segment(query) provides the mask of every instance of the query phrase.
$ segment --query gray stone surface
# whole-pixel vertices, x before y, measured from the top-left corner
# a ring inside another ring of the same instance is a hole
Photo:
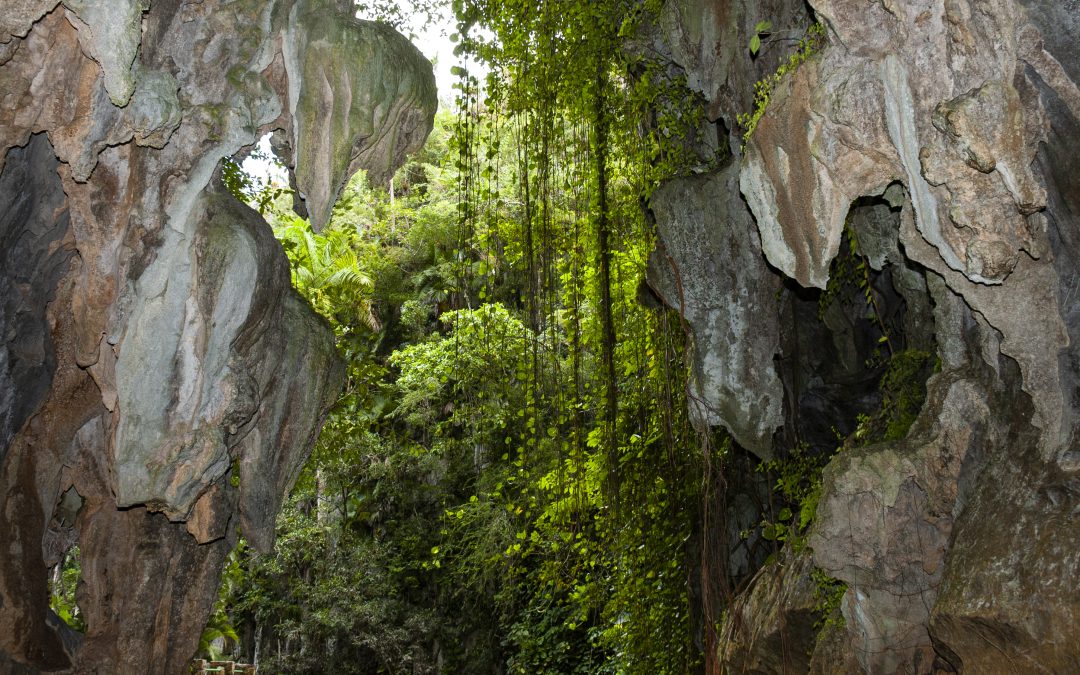
[[[362,167],[386,175],[424,142],[435,111],[432,68],[400,35],[337,14],[337,3],[312,0],[94,3],[77,0],[56,7],[25,2],[4,9],[0,69],[0,363],[0,538],[0,663],[17,663],[31,671],[73,669],[79,672],[184,672],[212,606],[223,561],[239,532],[263,551],[272,545],[275,513],[299,472],[344,377],[329,328],[291,288],[287,262],[267,223],[220,186],[218,165],[276,129],[296,157],[295,170],[326,211],[350,173]],[[46,571],[75,540],[80,547],[83,578],[78,599],[89,628],[81,643],[47,620]],[[287,35],[333,63],[290,69],[282,45]],[[309,138],[321,130],[335,132],[325,157],[310,149]],[[291,105],[295,92],[314,91],[307,106]],[[81,500],[74,510],[62,496],[72,494]]]
[[[841,452],[825,472],[823,492],[811,540],[815,564],[850,584],[843,608],[847,625],[820,637],[811,672],[1071,672],[1080,668],[1080,641],[1076,637],[1080,559],[1075,551],[1080,453],[1075,449],[1080,421],[1080,219],[1080,50],[1074,37],[1080,17],[1076,1],[1024,0],[809,0],[827,30],[828,46],[779,84],[740,162],[739,187],[756,219],[762,251],[774,267],[803,286],[825,288],[845,224],[854,224],[871,267],[892,266],[894,287],[906,302],[904,332],[936,347],[941,364],[919,419],[904,440]],[[762,74],[730,54],[748,40],[747,12],[759,8],[750,0],[719,5],[683,0],[668,7],[665,50],[708,100],[710,117],[731,120],[751,106],[730,87],[747,73]],[[731,349],[694,324],[696,359],[722,358]],[[900,218],[866,217],[866,198],[881,196]],[[792,437],[792,418],[805,412],[789,392],[784,400],[783,436]],[[718,274],[711,294],[733,294],[741,282]],[[662,237],[702,236],[692,223]],[[719,193],[714,203],[724,210],[731,199]],[[831,658],[854,653],[858,665]],[[799,331],[782,320],[781,336]]]
[[[283,44],[286,71],[297,86],[290,87],[289,100],[295,143],[296,183],[314,228],[319,231],[329,220],[330,214],[349,177],[361,167],[367,168],[369,180],[377,184],[387,182],[408,151],[418,148],[433,128],[431,112],[438,103],[433,73],[419,50],[386,24],[356,20],[340,20],[318,2],[300,0],[293,5]]]
[[[928,403],[906,443],[845,450],[826,468],[824,488],[810,540],[816,565],[850,585],[842,609],[862,667],[871,672],[917,672],[908,664],[932,662],[934,652],[926,625],[945,569],[944,560],[951,536],[960,472],[969,454],[995,439],[987,396],[980,383],[954,375],[939,375],[928,386]]]
[[[142,37],[141,29],[142,15],[150,6],[149,0],[110,0],[106,2],[96,2],[92,0],[65,0],[63,4],[71,10],[67,17],[78,30],[83,49],[102,69],[104,85],[113,104],[119,107],[126,106],[134,91],[137,79],[133,67]]]
[[[782,423],[783,389],[774,367],[774,358],[779,352],[778,307],[779,277],[769,269],[762,254],[749,212],[737,197],[737,166],[731,165],[719,173],[672,180],[652,195],[651,208],[657,220],[659,243],[650,260],[650,284],[668,305],[680,311],[693,330],[694,340],[691,412],[698,424],[727,427],[739,444],[764,459],[772,458],[772,435]]]
[[[688,87],[703,94],[708,102],[707,115],[712,121],[722,117],[730,129],[735,130],[734,113],[750,108],[753,101],[753,84],[765,74],[773,72],[786,56],[786,47],[799,38],[809,22],[805,3],[791,0],[681,0],[664,3],[658,23],[653,47],[670,56],[686,73]],[[768,40],[756,56],[749,53],[747,46],[755,25],[762,20],[769,20],[774,27],[774,41]]]
[[[41,403],[49,387],[56,360],[46,321],[45,308],[52,299],[59,279],[67,270],[67,263],[74,251],[60,244],[68,228],[60,179],[55,173],[57,163],[46,138],[39,134],[26,147],[13,149],[13,162],[21,168],[0,173],[0,325],[5,330],[0,336],[0,461],[12,438]]]
[[[912,196],[919,232],[949,266],[978,283],[999,283],[1011,273],[1023,252],[1038,256],[1041,249],[1027,217],[1045,206],[1045,193],[1030,169],[1041,133],[1039,100],[1020,98],[1015,82],[1025,25],[1011,0],[982,3],[976,12],[967,2],[908,2],[887,5],[840,0],[813,3],[829,29],[830,43],[817,60],[804,65],[776,92],[747,149],[742,187],[762,229],[763,247],[773,263],[804,284],[824,287],[850,201],[860,196],[881,194],[891,181],[902,180]]]
[[[817,608],[816,585],[811,575],[814,566],[808,551],[795,555],[789,546],[772,562],[762,567],[746,591],[734,600],[720,629],[720,663],[724,672],[741,673],[804,673],[808,671],[810,658],[817,636],[816,624],[823,618]]]
[[[1032,412],[1022,393],[1013,392],[1010,436],[1002,443],[984,445],[982,461],[960,478],[958,504],[963,507],[954,524],[954,534],[928,627],[943,657],[960,672],[987,673],[1040,672],[1066,673],[1080,670],[1080,647],[1077,640],[1077,626],[1080,619],[1080,548],[1080,477],[1039,455],[1037,429],[1024,428],[1023,417]],[[1005,407],[996,407],[1005,416]]]
[[[9,0],[5,3],[4,10],[0,15],[0,43],[9,43],[13,37],[20,38],[25,36],[34,22],[59,3],[59,0]],[[0,63],[5,59],[0,58]]]

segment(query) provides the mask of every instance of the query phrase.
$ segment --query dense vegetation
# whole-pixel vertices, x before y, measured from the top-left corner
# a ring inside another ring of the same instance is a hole
[[[333,326],[350,378],[279,521],[275,554],[257,558],[241,544],[230,563],[211,635],[230,652],[234,645],[270,672],[692,672],[699,668],[716,619],[708,598],[714,575],[702,569],[707,475],[721,448],[693,432],[686,417],[684,355],[688,333],[677,314],[639,302],[653,235],[641,203],[658,180],[697,161],[683,147],[699,113],[696,100],[653,63],[628,57],[617,44],[656,8],[611,2],[458,3],[460,46],[490,66],[481,102],[478,79],[460,70],[455,115],[442,113],[424,152],[399,172],[389,190],[354,179],[321,235],[287,212],[288,194],[233,181],[267,214],[293,265],[295,286]],[[656,116],[658,95],[689,102]]]
[[[717,631],[736,579],[725,566],[739,528],[728,522],[728,480],[748,481],[767,490],[760,521],[741,534],[756,566],[785,547],[799,554],[818,505],[822,469],[836,451],[905,436],[923,402],[932,355],[907,346],[898,319],[882,311],[868,263],[850,227],[817,313],[840,309],[868,326],[878,345],[864,366],[878,383],[878,408],[861,413],[819,448],[803,440],[756,468],[721,431],[693,429],[687,415],[689,328],[678,313],[661,305],[645,283],[647,261],[656,244],[646,205],[653,189],[668,177],[709,170],[729,158],[699,137],[703,107],[670,65],[634,49],[660,10],[656,0],[456,0],[459,50],[487,67],[483,82],[460,67],[452,111],[441,111],[426,147],[385,186],[369,185],[363,173],[351,180],[324,233],[292,213],[290,190],[258,181],[226,160],[225,185],[268,218],[290,262],[294,286],[331,325],[348,380],[277,522],[277,542],[272,555],[257,556],[242,540],[227,562],[219,599],[200,645],[202,655],[256,661],[264,673],[668,673],[717,672]],[[50,588],[53,608],[72,627],[83,629],[75,594],[79,570],[77,547],[55,568]],[[822,622],[836,622],[843,585],[814,571]],[[797,46],[791,67],[818,45],[807,38]],[[383,2],[376,9],[400,20],[396,3]]]

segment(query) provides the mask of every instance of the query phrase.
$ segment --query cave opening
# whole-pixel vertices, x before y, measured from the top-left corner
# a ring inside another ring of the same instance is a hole
[[[84,501],[74,486],[70,486],[60,494],[56,504],[45,535],[46,565],[49,569],[48,576],[49,603],[51,612],[49,619],[57,624],[53,627],[63,636],[86,632],[86,622],[82,611],[78,604],[77,591],[83,580],[76,521]]]
[[[861,198],[852,204],[838,254],[830,266],[830,278],[826,290],[804,289],[789,281],[785,286],[783,311],[790,316],[783,339],[783,354],[776,363],[783,376],[791,414],[778,442],[778,450],[802,444],[815,453],[831,452],[858,429],[860,421],[880,410],[885,402],[882,379],[899,360],[918,360],[930,366],[936,351],[932,305],[923,268],[906,257],[898,240],[900,209],[879,198]],[[924,392],[929,369],[919,367],[914,375]]]
[[[927,380],[937,367],[933,306],[923,268],[907,258],[898,238],[902,200],[871,197],[852,202],[838,253],[831,265],[827,289],[805,289],[788,279],[778,297],[781,320],[781,353],[774,362],[785,389],[785,424],[774,436],[774,459],[756,467],[766,475],[767,494],[761,508],[761,527],[743,540],[757,545],[743,555],[761,565],[787,541],[804,534],[812,521],[825,465],[841,450],[903,439],[924,404]]]
[[[883,197],[862,197],[851,204],[839,250],[832,263],[826,289],[808,289],[787,278],[776,296],[780,330],[780,351],[773,362],[784,388],[784,425],[773,435],[773,459],[763,461],[735,444],[725,460],[727,568],[732,589],[738,592],[753,580],[757,571],[779,554],[787,542],[802,542],[813,520],[825,465],[841,450],[902,439],[921,410],[926,396],[926,382],[938,366],[933,306],[924,268],[907,258],[899,238],[902,198],[899,184]]]

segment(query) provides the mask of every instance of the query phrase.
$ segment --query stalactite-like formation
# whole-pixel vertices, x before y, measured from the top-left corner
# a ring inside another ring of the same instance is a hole
[[[0,21],[0,421],[0,671],[185,672],[213,603],[222,564],[239,532],[262,550],[272,545],[274,516],[305,459],[343,377],[329,329],[291,289],[287,261],[264,220],[221,186],[219,164],[275,130],[307,210],[321,228],[349,175],[364,166],[376,177],[387,176],[430,132],[436,101],[431,65],[403,37],[384,25],[354,20],[325,0],[53,2],[7,2]],[[76,596],[87,625],[85,636],[72,632],[48,610],[46,571],[76,542],[80,548],[83,579]]]

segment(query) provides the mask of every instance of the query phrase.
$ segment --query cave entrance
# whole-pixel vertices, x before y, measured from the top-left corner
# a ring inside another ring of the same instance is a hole
[[[850,208],[839,252],[831,265],[829,282],[825,290],[806,289],[788,279],[779,296],[781,351],[775,366],[785,388],[785,424],[773,438],[774,459],[757,465],[758,482],[743,470],[747,484],[765,484],[759,508],[760,526],[744,534],[736,555],[754,571],[787,542],[805,535],[815,514],[823,469],[839,450],[903,439],[924,404],[927,380],[937,365],[933,309],[924,269],[907,258],[898,238],[903,195],[898,185],[881,198],[857,199]]]
[[[779,453],[795,448],[813,455],[832,455],[840,445],[902,438],[923,404],[926,381],[934,367],[936,352],[932,306],[924,269],[906,257],[899,241],[900,212],[899,199],[861,198],[852,204],[838,254],[831,265],[829,282],[825,291],[801,289],[791,282],[786,286],[784,311],[790,313],[778,367],[785,384],[789,420],[777,441]]]
[[[729,492],[727,510],[731,582],[736,586],[749,579],[787,541],[805,535],[815,512],[823,468],[839,450],[903,438],[921,409],[926,395],[926,382],[936,367],[933,307],[924,269],[907,258],[898,239],[903,197],[899,184],[883,198],[863,198],[852,203],[839,251],[830,268],[830,280],[825,290],[803,288],[789,278],[778,295],[781,353],[774,364],[784,386],[785,423],[773,438],[774,460],[763,462],[745,452],[735,453],[725,469]]]

